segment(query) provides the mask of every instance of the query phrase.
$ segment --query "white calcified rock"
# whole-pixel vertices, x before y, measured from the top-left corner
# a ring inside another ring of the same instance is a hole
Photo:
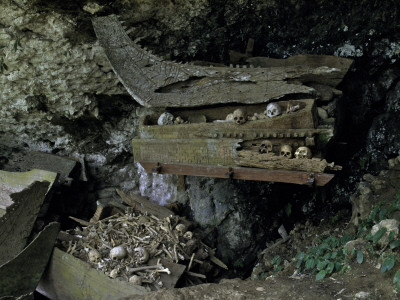
[[[386,220],[382,220],[379,224],[373,226],[371,230],[371,234],[372,236],[376,234],[381,228],[385,227],[387,230],[385,234],[378,242],[379,245],[384,246],[389,243],[388,238],[390,232],[394,232],[395,235],[394,238],[397,238],[399,234],[399,228],[400,222],[395,219],[384,219]]]
[[[324,120],[328,118],[328,114],[326,110],[320,107],[317,108],[318,115],[320,119]]]

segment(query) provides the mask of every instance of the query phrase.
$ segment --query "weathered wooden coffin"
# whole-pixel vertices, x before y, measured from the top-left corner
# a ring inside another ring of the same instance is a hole
[[[134,100],[146,107],[165,108],[175,116],[191,122],[185,124],[162,126],[156,125],[158,116],[148,116],[143,119],[139,129],[139,137],[133,140],[133,151],[135,159],[149,172],[184,174],[190,175],[213,176],[222,172],[229,178],[290,182],[304,184],[315,183],[309,177],[308,173],[322,173],[335,167],[323,160],[324,149],[327,143],[333,136],[333,126],[318,127],[318,120],[316,116],[315,99],[326,103],[342,93],[336,89],[352,64],[352,60],[333,56],[305,55],[294,56],[287,59],[251,58],[247,65],[234,68],[230,67],[198,66],[167,61],[150,53],[131,40],[115,15],[93,18],[94,30],[117,76]],[[256,113],[262,114],[266,108],[267,103],[279,101],[284,113],[279,117],[248,122],[242,125],[216,121],[224,120],[227,114],[240,107],[244,107],[249,115]],[[277,155],[282,144],[292,145],[293,151],[300,146],[311,146],[314,156],[312,160],[285,160]],[[272,142],[274,155],[257,155],[260,142],[267,139]],[[299,110],[285,114],[288,102],[300,106]],[[287,170],[293,175],[289,181],[276,171]],[[258,173],[254,168],[262,169],[269,172],[269,176]],[[207,121],[199,124],[200,119]],[[333,175],[323,175],[327,178]]]
[[[207,122],[157,126],[158,115],[149,115],[143,118],[139,127],[139,138],[133,140],[132,146],[135,159],[149,172],[168,173],[228,178],[288,182],[302,184],[310,184],[325,185],[333,176],[329,174],[318,176],[316,181],[309,173],[321,173],[333,167],[321,158],[328,140],[325,136],[333,136],[332,132],[326,133],[330,130],[317,128],[318,123],[314,98],[300,100],[284,101],[276,102],[281,106],[283,114],[273,118],[267,118],[239,124],[224,121],[227,114],[238,108],[245,109],[250,116],[256,113],[262,114],[266,107],[265,104],[217,107],[193,110],[169,110],[175,116],[179,116],[184,120],[203,119]],[[313,149],[314,156],[319,158],[301,160],[284,158],[279,156],[280,147],[285,144],[290,145],[294,150],[301,146],[307,146]],[[259,153],[260,144],[265,140],[269,140],[273,145],[273,153],[263,154]],[[298,105],[301,109],[286,114],[287,105]],[[290,176],[284,172],[276,172],[276,170],[295,172]],[[265,169],[261,171],[242,167],[244,166]]]

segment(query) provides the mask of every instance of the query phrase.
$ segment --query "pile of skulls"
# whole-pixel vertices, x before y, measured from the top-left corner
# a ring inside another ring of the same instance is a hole
[[[312,154],[311,149],[305,146],[301,146],[296,149],[294,156],[297,159],[310,159],[312,158]],[[263,140],[265,141],[261,141],[259,148],[259,153],[273,153],[273,146],[272,142],[268,140]],[[282,157],[287,158],[289,159],[293,157],[293,151],[292,146],[285,144],[280,147],[279,154]]]
[[[196,261],[207,258],[207,254],[201,246],[200,241],[194,237],[192,232],[187,230],[186,224],[181,223],[179,216],[172,216],[160,219],[155,216],[135,211],[129,208],[124,215],[115,215],[84,227],[66,231],[75,238],[71,241],[62,241],[61,245],[67,252],[87,262],[95,268],[102,271],[111,278],[117,278],[137,284],[150,284],[160,289],[163,285],[160,279],[160,273],[171,273],[158,261],[155,265],[147,266],[148,259],[164,259],[176,263],[183,261]]]

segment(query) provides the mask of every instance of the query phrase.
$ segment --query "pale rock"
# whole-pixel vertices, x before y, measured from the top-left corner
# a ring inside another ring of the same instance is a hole
[[[326,110],[320,107],[317,108],[318,115],[320,119],[324,120],[328,119],[328,114]]]

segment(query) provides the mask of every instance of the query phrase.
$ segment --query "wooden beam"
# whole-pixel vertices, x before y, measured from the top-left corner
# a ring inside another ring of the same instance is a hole
[[[216,166],[204,165],[184,164],[173,164],[150,162],[139,162],[148,173],[153,173],[157,170],[155,173],[162,174],[170,174],[185,175],[200,176],[220,178],[244,180],[265,181],[288,183],[313,186],[311,185],[324,186],[334,177],[335,174],[317,173],[294,171],[274,170],[270,170],[255,168]]]

